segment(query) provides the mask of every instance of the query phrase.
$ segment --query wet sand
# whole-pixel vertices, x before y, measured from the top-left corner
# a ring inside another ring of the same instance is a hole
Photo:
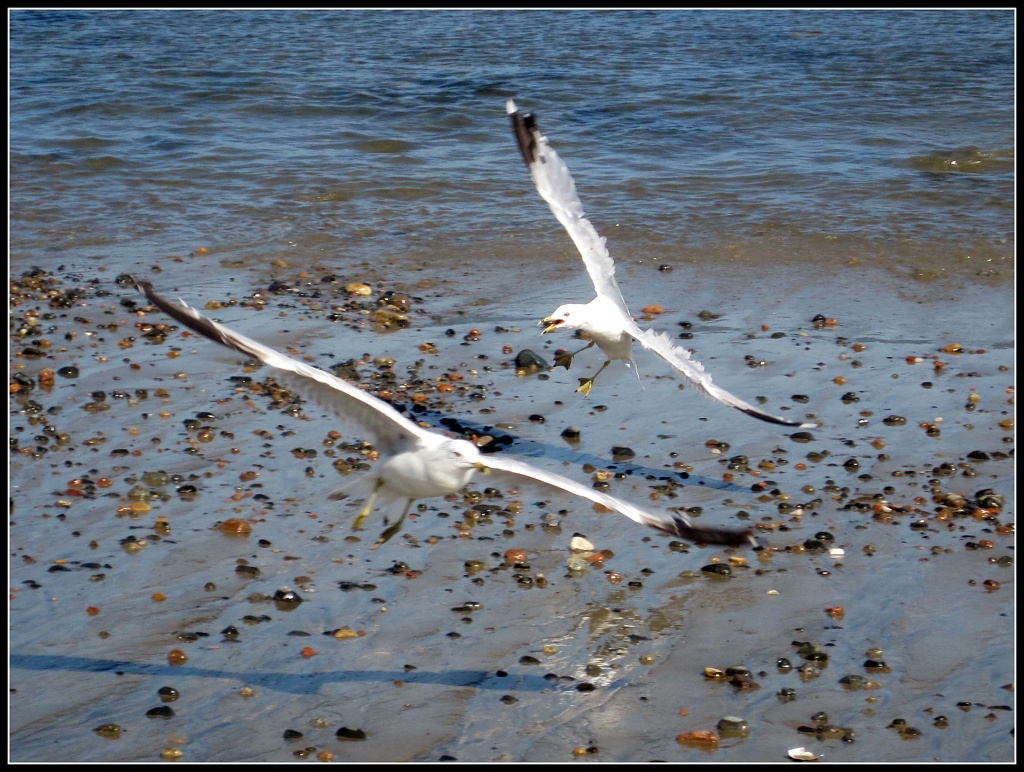
[[[194,255],[149,277],[164,295],[179,296],[234,328],[325,367],[354,359],[364,383],[406,405],[422,399],[425,421],[447,414],[467,430],[517,437],[505,449],[579,480],[610,469],[610,493],[653,506],[684,507],[702,523],[757,528],[762,551],[683,544],[559,493],[533,486],[511,491],[478,476],[468,497],[428,500],[392,541],[373,551],[383,512],[356,535],[349,529],[361,502],[328,503],[326,493],[344,481],[334,461],[365,461],[356,435],[312,406],[290,411],[232,375],[265,382],[268,368],[245,372],[239,356],[173,328],[159,341],[136,324],[171,324],[160,312],[140,313],[146,302],[109,273],[55,280],[54,290],[83,289],[61,301],[13,269],[12,364],[37,386],[12,394],[10,570],[11,760],[16,761],[522,761],[784,761],[801,746],[827,761],[1010,761],[1014,759],[1014,296],[1010,284],[915,282],[855,269],[813,273],[792,265],[775,275],[757,266],[623,265],[619,278],[634,313],[650,303],[665,308],[649,324],[680,333],[721,386],[776,413],[821,422],[807,437],[744,416],[683,389],[652,357],[637,354],[641,378],[615,366],[601,375],[587,400],[572,389],[602,361],[591,349],[572,368],[518,375],[511,361],[525,347],[552,361],[554,348],[580,345],[562,336],[541,336],[534,322],[568,299],[588,299],[586,278],[569,269],[505,262],[497,272],[469,264],[415,269],[400,262],[338,274],[316,265],[273,268],[276,279],[303,292],[264,292],[265,306],[204,309],[270,287],[268,270],[226,270],[213,255]],[[387,290],[409,294],[408,327],[384,331],[351,303],[374,303]],[[610,556],[570,570],[569,541],[578,532]],[[80,374],[41,388],[39,372],[73,364]],[[749,724],[746,736],[724,736],[717,725],[729,715]],[[692,745],[677,738],[691,731],[719,732],[717,745]],[[251,525],[249,536],[228,535],[215,526],[234,517]],[[346,283],[372,284],[370,297],[347,296]],[[527,550],[527,566],[504,562],[511,548]],[[283,587],[299,594],[298,606],[272,600]],[[612,460],[613,445],[635,451],[629,463]],[[728,578],[701,570],[713,564],[731,565]],[[571,425],[582,432],[577,444],[560,436]],[[340,728],[364,731],[365,739],[342,739]],[[162,703],[160,687],[176,689],[177,700]]]

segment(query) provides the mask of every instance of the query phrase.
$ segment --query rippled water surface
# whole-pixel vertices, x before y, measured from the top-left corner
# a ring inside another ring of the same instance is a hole
[[[156,260],[204,245],[224,256],[257,257],[284,252],[341,263],[401,254],[434,261],[456,251],[468,260],[533,254],[563,237],[543,217],[509,135],[503,100],[509,96],[533,112],[574,172],[588,211],[621,258],[783,260],[824,267],[855,260],[910,275],[1013,276],[1014,42],[1011,11],[943,12],[665,12],[495,11],[473,12],[262,11],[15,12],[11,19],[11,252],[15,263],[54,259],[127,262]]]

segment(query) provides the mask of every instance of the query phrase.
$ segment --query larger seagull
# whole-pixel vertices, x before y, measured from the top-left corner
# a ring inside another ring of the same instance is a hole
[[[372,491],[352,527],[357,530],[376,504],[402,498],[406,502],[400,519],[383,532],[377,544],[385,542],[397,533],[415,500],[453,494],[468,484],[476,471],[501,473],[538,482],[580,496],[641,524],[695,542],[757,546],[750,532],[697,526],[681,513],[653,513],[554,473],[545,471],[503,454],[484,457],[476,445],[466,439],[454,439],[423,428],[399,413],[395,408],[331,373],[298,361],[207,318],[185,303],[174,304],[157,293],[149,282],[133,279],[135,287],[156,307],[204,337],[277,369],[281,381],[305,398],[318,404],[324,409],[372,434],[380,456],[371,474]],[[331,500],[347,498],[352,492],[352,484],[328,494]]]
[[[606,361],[592,377],[580,379],[579,392],[588,395],[597,376],[614,361],[619,360],[635,370],[631,347],[635,341],[670,365],[677,376],[694,386],[696,390],[760,420],[782,425],[810,428],[817,424],[788,420],[765,412],[716,385],[700,363],[692,358],[687,350],[674,344],[668,333],[640,329],[629,312],[615,278],[615,264],[606,247],[606,242],[586,217],[569,170],[540,131],[532,113],[519,113],[513,100],[508,99],[507,109],[520,150],[539,193],[576,245],[596,291],[596,297],[587,304],[563,304],[542,321],[545,334],[559,329],[583,331],[591,341],[582,349],[556,357],[556,364],[569,368],[573,357],[596,344],[606,356]]]

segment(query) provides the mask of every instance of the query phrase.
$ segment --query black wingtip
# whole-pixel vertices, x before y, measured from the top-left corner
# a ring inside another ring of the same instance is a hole
[[[794,427],[804,427],[804,422],[798,421],[793,421],[774,416],[770,414],[747,408],[739,407],[737,409],[746,414],[766,422],[778,425]]]
[[[697,543],[712,544],[727,546],[749,546],[755,549],[762,549],[753,532],[748,529],[736,530],[695,526],[690,521],[679,516],[674,516],[675,534],[681,538]]]
[[[259,359],[258,353],[241,344],[235,337],[224,333],[210,320],[185,305],[176,305],[157,293],[150,282],[130,276],[135,288],[141,293],[156,307],[177,321],[196,332],[213,341],[244,354]]]
[[[149,281],[135,277],[129,273],[128,277],[135,289],[143,295],[154,305],[166,311],[167,302],[157,294],[153,286]]]
[[[536,161],[538,154],[538,146],[536,135],[539,131],[532,113],[522,113],[517,110],[508,114],[512,122],[514,135],[527,168]]]
[[[131,281],[136,290],[146,297],[152,304],[168,313],[172,316],[179,319],[180,313],[176,308],[157,293],[152,285],[149,281],[135,277],[134,275],[128,275],[129,280]]]
[[[152,291],[152,285],[147,281],[139,279],[132,274],[128,274],[127,277],[134,287],[142,294],[148,296],[149,292]]]

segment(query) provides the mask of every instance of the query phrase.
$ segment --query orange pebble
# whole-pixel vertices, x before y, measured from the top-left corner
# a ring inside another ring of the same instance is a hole
[[[517,548],[506,550],[504,557],[505,557],[505,562],[511,565],[524,564],[528,562],[528,554],[526,550]]]
[[[311,647],[307,646],[302,649],[301,653],[303,657],[308,658],[315,656],[318,652]]]
[[[718,734],[712,731],[700,730],[699,731],[689,732],[678,735],[676,739],[681,744],[702,747],[717,747],[719,743],[719,738]]]
[[[830,618],[839,620],[845,618],[845,608],[842,606],[836,606],[830,607],[824,609],[825,613],[827,613]]]
[[[97,616],[100,612],[100,608],[93,606],[88,606],[86,610],[89,616]]]
[[[185,664],[188,660],[187,655],[179,649],[173,649],[168,654],[168,663],[173,666],[179,666]]]
[[[239,518],[231,518],[219,524],[219,530],[224,533],[230,535],[248,535],[252,530],[252,526],[247,522]]]

